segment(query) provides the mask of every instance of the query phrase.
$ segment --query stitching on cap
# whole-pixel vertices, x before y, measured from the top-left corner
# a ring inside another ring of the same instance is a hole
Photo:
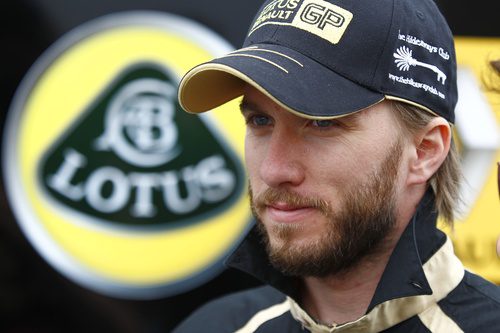
[[[396,3],[397,2],[393,0],[393,4],[391,16],[391,24],[388,30],[387,35],[385,41],[385,46],[382,50],[380,54],[378,54],[379,59],[372,76],[371,81],[371,86],[375,86],[374,84],[374,80],[379,70],[380,65],[382,61],[382,56],[386,50],[388,46],[388,44],[389,38],[393,29],[394,23],[394,18]],[[383,88],[380,86],[376,86],[380,89]],[[414,1],[416,0],[411,0]]]

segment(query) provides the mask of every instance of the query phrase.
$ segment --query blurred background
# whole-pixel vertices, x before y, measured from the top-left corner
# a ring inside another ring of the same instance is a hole
[[[240,273],[223,269],[220,255],[205,267],[210,273],[196,272],[200,277],[186,284],[182,284],[182,277],[176,279],[173,288],[161,288],[171,282],[159,278],[153,282],[159,291],[145,294],[120,293],[120,288],[92,287],[92,282],[84,283],[48,260],[39,243],[34,245],[31,238],[26,235],[26,227],[21,227],[19,209],[12,209],[13,195],[7,192],[5,174],[6,162],[2,161],[2,176],[0,191],[0,332],[168,332],[192,311],[208,300],[225,293],[257,285],[257,281]],[[470,103],[461,105],[482,120],[474,126],[457,119],[457,139],[462,150],[469,186],[464,189],[467,197],[463,208],[464,214],[454,231],[448,231],[454,240],[456,250],[467,267],[495,282],[500,284],[500,263],[495,253],[495,242],[500,233],[500,207],[496,184],[495,160],[500,160],[498,132],[500,99],[485,91],[481,82],[492,78],[487,70],[487,61],[500,56],[500,24],[491,0],[466,1],[439,0],[438,4],[457,38],[457,55],[463,76],[462,88],[473,95],[459,98]],[[68,42],[68,33],[95,19],[108,15],[140,10],[162,14],[174,14],[191,22],[214,35],[221,46],[218,50],[206,43],[194,43],[200,48],[205,47],[211,55],[241,46],[249,24],[261,4],[261,0],[249,0],[237,2],[227,0],[203,1],[138,0],[74,1],[52,0],[17,0],[0,3],[1,80],[0,99],[1,128],[4,132],[7,113],[23,113],[23,108],[14,108],[12,102],[16,91],[32,65],[58,41],[63,40],[67,50],[74,46]],[[232,232],[234,241],[220,251],[222,257],[230,251],[249,225],[249,215],[245,212],[236,214],[241,229]],[[242,157],[240,142],[231,148],[225,154],[227,161],[235,157],[233,172],[238,175]],[[235,136],[233,125],[221,123],[216,127],[227,142]],[[245,200],[243,191],[233,191],[237,199],[227,202],[226,210]],[[177,77],[191,64],[174,65],[168,58],[165,63],[172,66]],[[4,160],[6,147],[18,145],[11,137],[3,137]],[[53,64],[45,58],[44,67],[30,72],[40,75]],[[174,23],[167,26],[168,33],[185,31],[176,27]],[[48,120],[58,118],[54,110],[47,110]],[[189,41],[204,39],[203,35],[184,37]],[[193,217],[198,224],[204,224],[201,214]],[[219,210],[211,218],[225,218]],[[83,81],[82,86],[76,85],[71,89],[87,89]],[[157,252],[155,260],[162,261],[162,254]],[[26,87],[35,89],[36,79]],[[204,245],[209,247],[213,239],[208,238]],[[104,248],[100,255],[105,256],[109,248]],[[139,279],[130,283],[149,283]],[[105,279],[113,285],[113,276]],[[18,125],[26,126],[20,118]],[[16,202],[18,208],[25,203]],[[168,233],[169,227],[160,231]],[[30,98],[29,91],[23,93]]]

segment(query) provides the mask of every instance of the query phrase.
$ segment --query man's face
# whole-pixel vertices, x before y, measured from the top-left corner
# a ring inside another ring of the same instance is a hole
[[[256,90],[248,87],[241,108],[247,124],[246,143],[246,161],[249,175],[252,209],[266,241],[271,262],[284,273],[299,276],[324,276],[347,269],[364,257],[380,249],[382,240],[386,239],[394,227],[398,216],[396,207],[399,189],[402,183],[399,170],[405,142],[401,138],[389,104],[384,102],[356,114],[334,120],[309,120],[293,115]]]

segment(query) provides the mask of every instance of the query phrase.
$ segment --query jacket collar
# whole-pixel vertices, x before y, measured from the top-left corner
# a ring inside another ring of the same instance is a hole
[[[437,214],[435,211],[435,203],[433,191],[429,190],[424,196],[411,220],[401,236],[393,251],[369,306],[368,311],[377,305],[389,300],[404,297],[420,295],[428,295],[432,294],[432,290],[427,279],[422,266],[445,242],[446,238],[445,234],[436,228]]]

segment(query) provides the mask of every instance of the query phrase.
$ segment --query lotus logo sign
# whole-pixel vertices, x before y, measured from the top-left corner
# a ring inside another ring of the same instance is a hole
[[[216,35],[195,23],[177,16],[148,12],[134,12],[107,16],[86,24],[67,34],[42,56],[29,73],[19,89],[9,114],[4,143],[4,171],[9,198],[21,228],[38,252],[61,273],[81,285],[108,295],[129,298],[155,298],[175,294],[201,284],[222,270],[221,262],[238,242],[248,227],[250,219],[246,195],[246,179],[241,161],[244,124],[240,121],[240,130],[231,116],[218,118],[217,113],[200,116],[189,115],[182,111],[177,101],[177,84],[182,74],[195,64],[229,51],[230,47]]]
[[[212,126],[201,119],[185,114],[177,103],[175,82],[166,71],[153,64],[143,63],[132,65],[119,74],[117,79],[97,99],[48,151],[39,165],[40,186],[61,209],[71,210],[73,214],[83,214],[85,220],[105,224],[112,223],[118,226],[135,226],[144,228],[148,226],[167,227],[184,224],[188,221],[202,223],[205,217],[214,214],[228,205],[241,193],[243,186],[242,169],[238,158],[229,151]],[[199,140],[204,144],[200,150]],[[191,135],[196,130],[196,136]]]

